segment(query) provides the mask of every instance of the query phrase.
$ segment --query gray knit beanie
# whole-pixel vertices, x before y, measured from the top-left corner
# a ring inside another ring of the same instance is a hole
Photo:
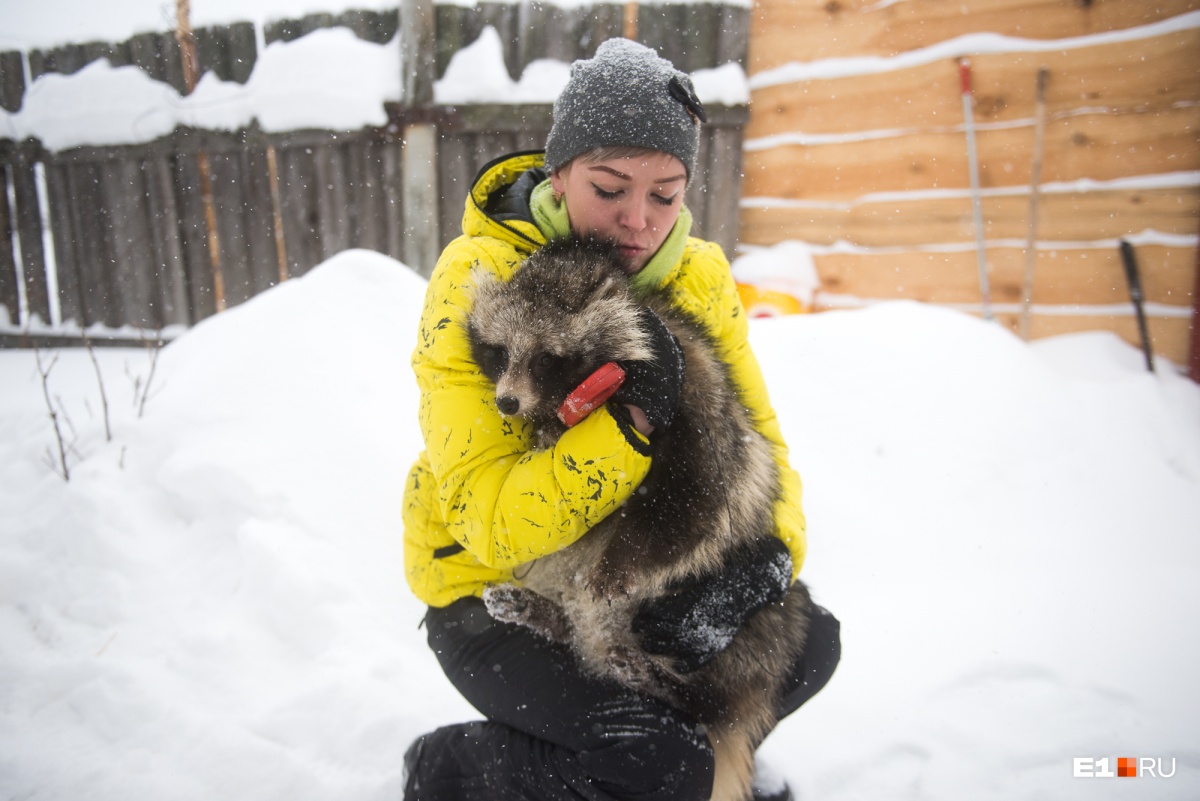
[[[600,147],[619,146],[643,147],[675,155],[684,165],[690,178],[694,170],[701,122],[706,120],[704,109],[695,94],[690,78],[649,48],[627,39],[616,38],[603,42],[592,59],[575,61],[571,67],[569,82],[553,105],[553,124],[546,142],[545,166],[553,171],[582,154]]]

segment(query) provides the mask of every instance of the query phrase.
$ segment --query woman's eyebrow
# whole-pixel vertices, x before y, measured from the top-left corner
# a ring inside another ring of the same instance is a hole
[[[632,180],[630,176],[606,165],[596,164],[598,165],[589,165],[588,170],[602,171],[620,179],[628,181]],[[680,174],[675,176],[671,176],[660,179],[654,181],[655,184],[663,184],[686,180],[686,174]]]

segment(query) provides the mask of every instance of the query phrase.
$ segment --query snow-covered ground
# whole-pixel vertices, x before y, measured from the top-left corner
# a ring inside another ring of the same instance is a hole
[[[113,432],[106,442],[100,383],[86,351],[43,352],[50,395],[71,446],[69,483],[56,475],[56,445],[33,352],[0,350],[0,799],[336,799],[398,799],[401,755],[413,737],[442,724],[476,717],[441,674],[417,626],[423,611],[403,582],[399,509],[405,472],[419,449],[415,387],[408,366],[424,284],[410,269],[377,254],[351,251],[183,334],[154,363],[140,348],[97,351]],[[1197,614],[1200,610],[1200,389],[1165,365],[1148,375],[1139,352],[1099,332],[1024,344],[1003,329],[950,310],[894,302],[865,309],[752,322],[752,336],[805,487],[811,551],[804,573],[817,598],[843,619],[844,660],[830,687],[772,734],[763,751],[804,799],[1196,799],[1200,794]],[[40,137],[48,147],[147,141],[181,124],[234,129],[256,118],[266,129],[378,125],[382,101],[399,99],[398,44],[374,45],[333,29],[264,48],[247,85],[205,79],[187,99],[135,70],[99,62],[72,76],[47,75],[29,85],[21,111],[0,113],[0,138]],[[174,27],[171,3],[0,0],[0,50],[105,40]],[[910,60],[1014,47],[1014,41],[979,35],[890,60],[830,59],[749,77],[729,68],[694,76],[702,99],[737,103],[768,82],[902,68]],[[491,31],[463,59],[486,67],[449,70],[437,89],[443,102],[471,102],[487,75],[487,100],[550,100],[566,78],[566,64],[537,63],[517,82],[506,79]],[[194,25],[290,18],[314,11],[395,7],[394,0],[192,0]],[[786,243],[741,265],[761,278],[811,273],[810,245]],[[1075,768],[1115,772],[1119,757],[1140,757],[1171,777],[1073,778]],[[1120,35],[1136,37],[1200,25],[1200,11]],[[1166,178],[1194,186],[1195,172]]]
[[[150,374],[150,357],[140,349],[98,350],[114,436],[105,442],[99,383],[86,351],[43,352],[51,396],[69,419],[71,481],[54,473],[55,441],[33,352],[0,350],[0,799],[396,799],[402,750],[421,731],[476,716],[442,676],[418,626],[423,610],[403,584],[400,499],[406,469],[420,448],[414,383],[408,366],[424,284],[411,270],[378,254],[348,250],[313,271],[195,327],[160,353],[141,418],[134,405]],[[817,597],[843,620],[844,659],[830,686],[771,735],[763,751],[805,799],[1196,799],[1200,794],[1197,613],[1200,609],[1200,389],[1162,363],[1156,376],[1145,372],[1140,353],[1105,333],[1023,343],[996,325],[952,311],[896,302],[874,308],[754,321],[751,334],[805,487],[811,551],[803,573]],[[1072,778],[1077,757],[1159,759],[1171,778]]]

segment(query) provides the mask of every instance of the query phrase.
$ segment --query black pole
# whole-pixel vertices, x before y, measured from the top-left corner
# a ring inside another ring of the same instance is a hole
[[[1138,267],[1133,247],[1128,241],[1121,239],[1120,244],[1120,249],[1131,298],[1136,313],[1142,348],[1145,358],[1148,371],[1154,372],[1154,363],[1150,339],[1143,304],[1143,294]]]

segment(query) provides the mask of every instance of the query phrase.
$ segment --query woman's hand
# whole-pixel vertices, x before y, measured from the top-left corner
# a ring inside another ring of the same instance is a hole
[[[717,572],[679,582],[666,594],[643,604],[633,620],[632,629],[646,652],[673,657],[678,672],[689,673],[706,664],[727,647],[744,624],[759,609],[782,598],[792,584],[792,562],[787,546],[775,536],[769,536],[734,550],[723,567]]]
[[[643,434],[669,426],[674,417],[680,400],[685,368],[684,357],[678,341],[658,315],[648,308],[643,308],[639,314],[641,326],[648,336],[648,344],[653,358],[647,360],[619,362],[626,375],[624,383],[612,397],[612,401],[622,405],[633,415],[635,428]],[[646,428],[638,424],[639,415]]]
[[[640,407],[629,404],[624,404],[624,407],[629,414],[634,428],[640,433],[647,437],[651,436],[654,432],[655,428],[649,421],[646,415]]]

